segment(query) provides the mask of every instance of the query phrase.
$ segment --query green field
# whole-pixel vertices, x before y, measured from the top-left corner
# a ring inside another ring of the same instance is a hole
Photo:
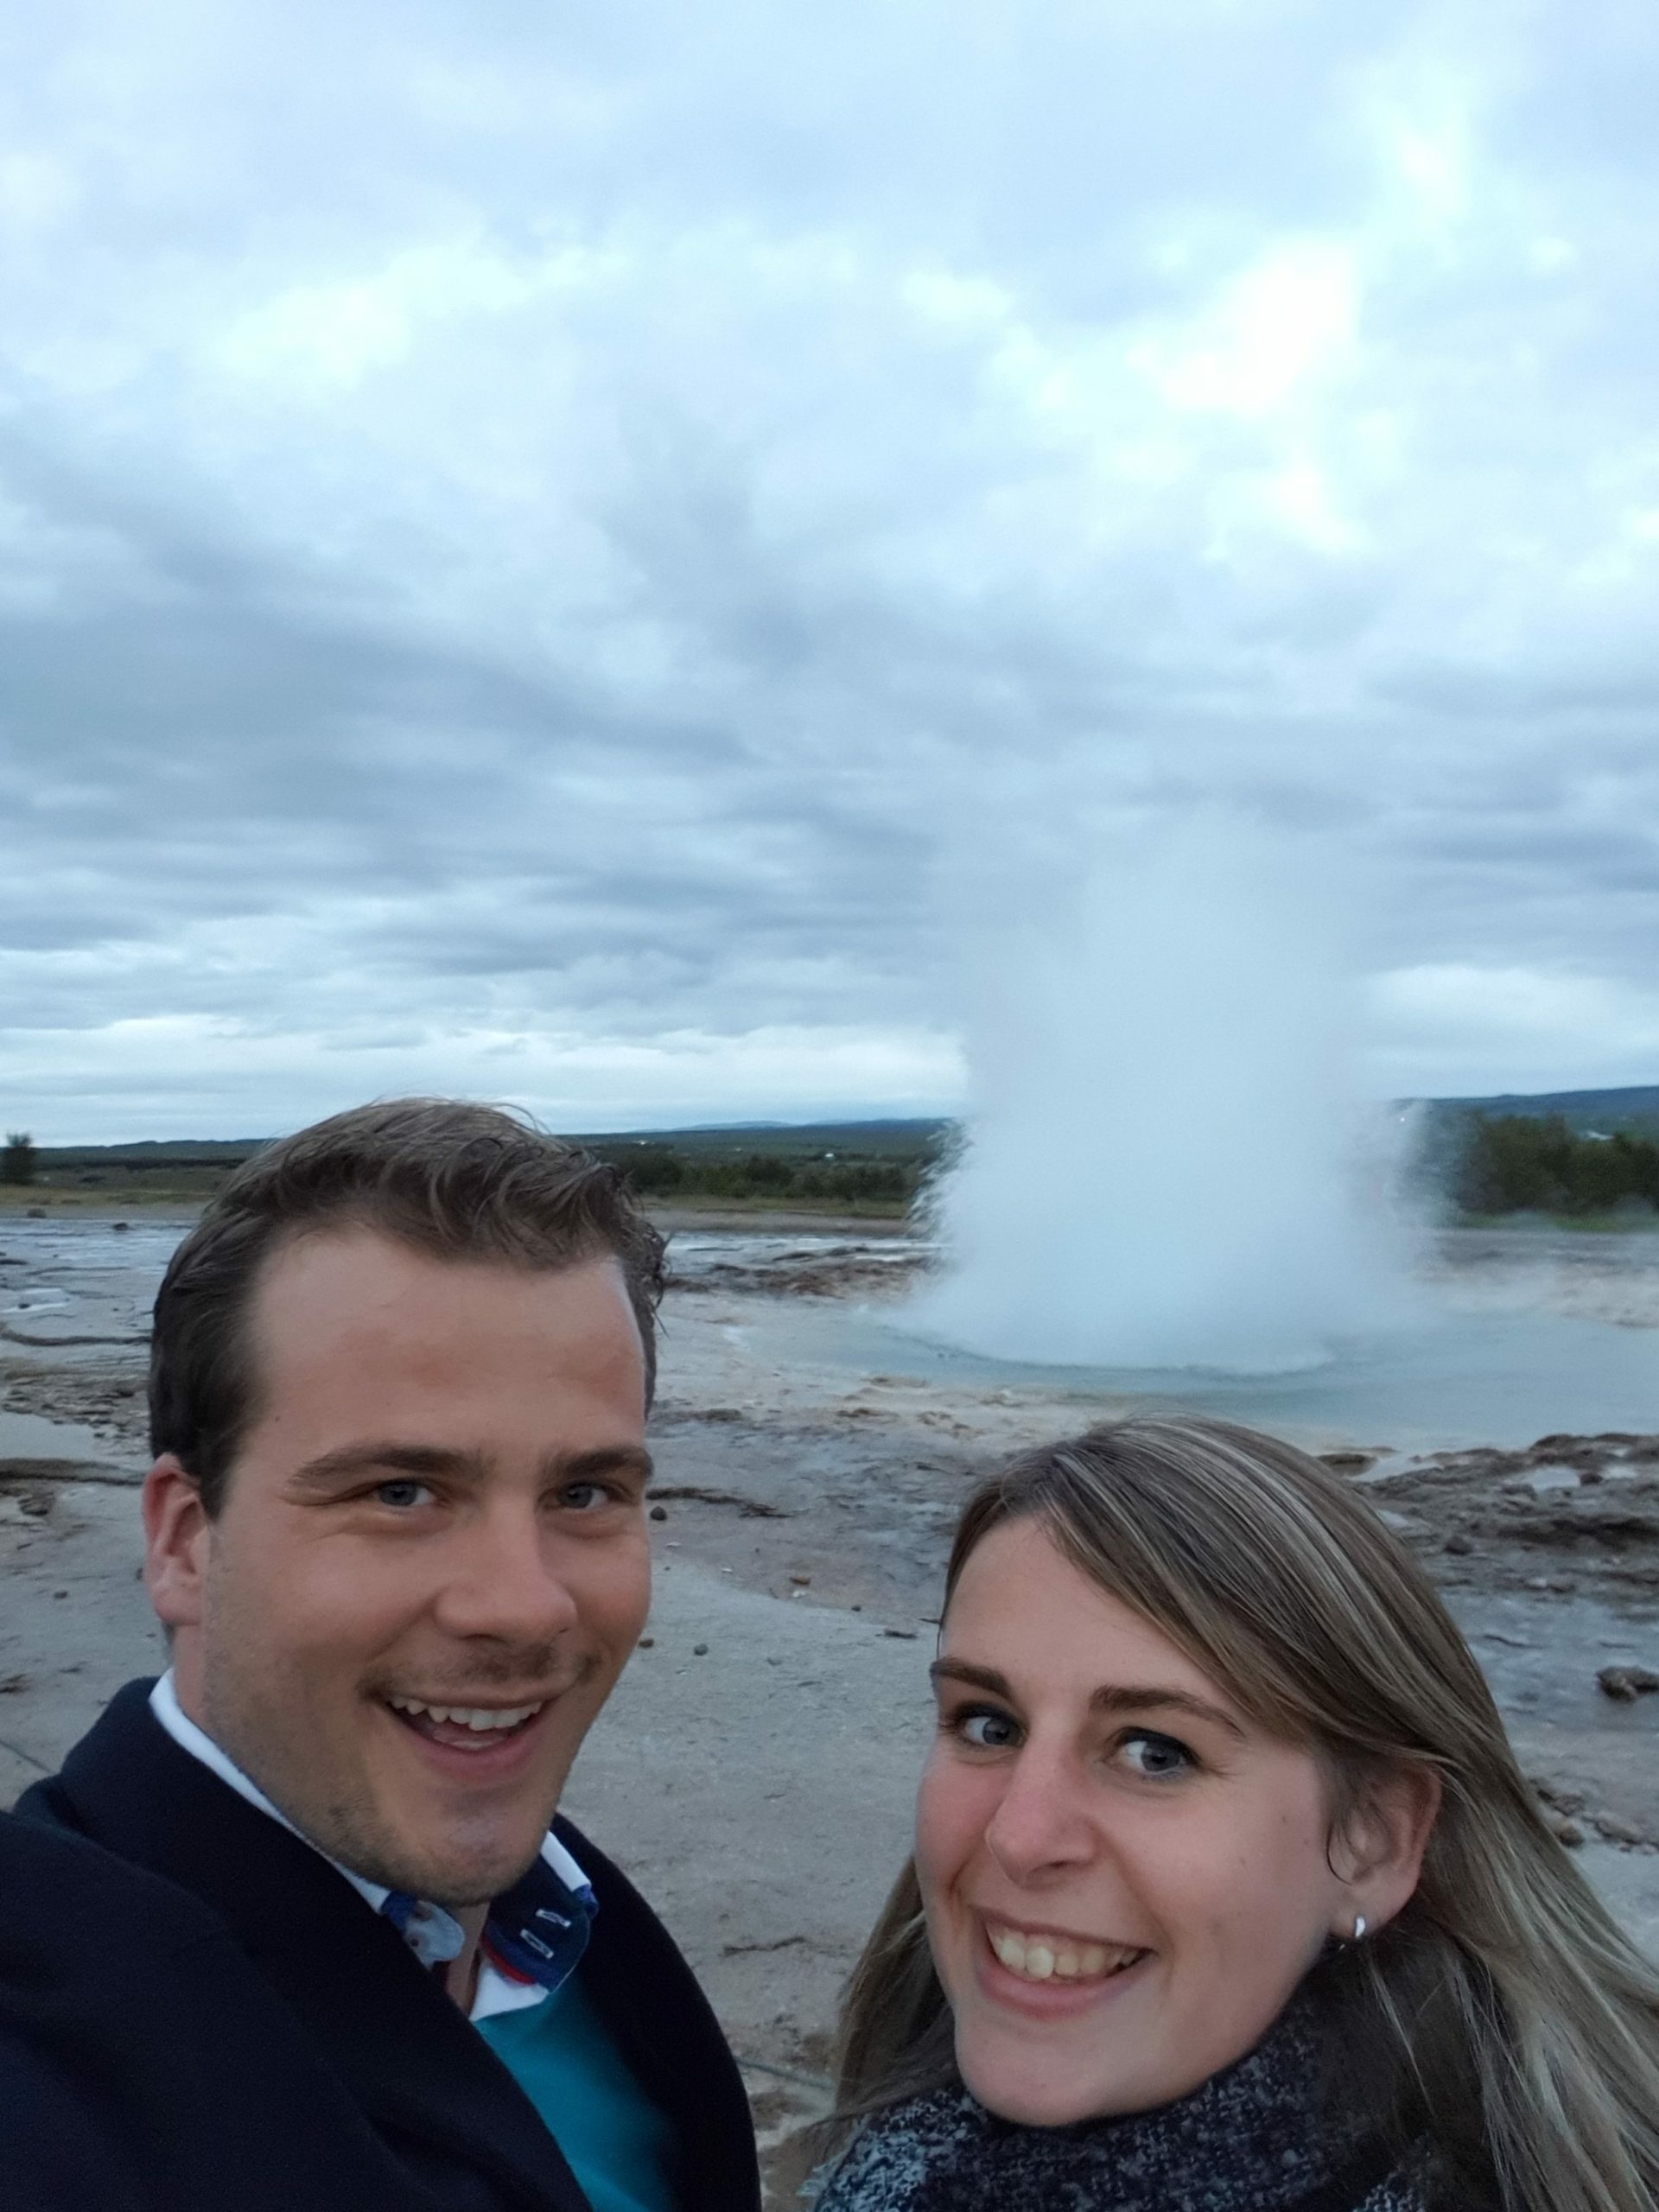
[[[904,1216],[951,1125],[938,1121],[878,1121],[803,1126],[741,1126],[651,1132],[570,1133],[579,1141],[622,1170],[647,1199],[694,1208],[754,1211],[791,1210],[850,1217],[892,1218]],[[262,1140],[149,1142],[111,1147],[38,1147],[29,1182],[0,1185],[0,1211],[58,1210],[95,1211],[199,1208]]]
[[[1659,1086],[1615,1090],[1427,1102],[1417,1161],[1420,1181],[1468,1218],[1495,1218],[1525,1211],[1611,1226],[1659,1205]],[[797,1125],[753,1123],[649,1131],[569,1132],[581,1142],[624,1171],[642,1195],[656,1205],[732,1212],[796,1211],[861,1218],[902,1218],[957,1141],[957,1125],[943,1120],[894,1119]],[[35,1207],[105,1211],[198,1208],[264,1140],[143,1142],[109,1147],[38,1147],[28,1181],[0,1181],[0,1212]]]

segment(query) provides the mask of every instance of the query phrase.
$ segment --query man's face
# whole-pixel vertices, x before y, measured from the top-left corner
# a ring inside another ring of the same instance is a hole
[[[257,1403],[217,1520],[207,1521],[175,1463],[159,1462],[146,1488],[150,1591],[174,1630],[180,1701],[288,1818],[324,1852],[365,1878],[448,1904],[478,1904],[501,1892],[533,1862],[577,1749],[639,1638],[649,1603],[643,1348],[618,1263],[607,1257],[552,1272],[432,1258],[365,1229],[315,1231],[279,1248],[260,1274],[248,1319]]]

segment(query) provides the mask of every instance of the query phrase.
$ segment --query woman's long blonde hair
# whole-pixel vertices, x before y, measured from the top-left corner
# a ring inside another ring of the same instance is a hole
[[[1348,2091],[1361,2082],[1382,2126],[1434,2152],[1452,2202],[1492,2201],[1505,2212],[1655,2212],[1659,2204],[1659,1975],[1618,1929],[1545,1822],[1478,1666],[1423,1570],[1353,1489],[1319,1462],[1276,1440],[1217,1421],[1132,1419],[1021,1456],[974,1492],[961,1517],[947,1574],[946,1606],[969,1554],[999,1524],[1035,1517],[1081,1572],[1161,1630],[1265,1728],[1319,1753],[1333,1779],[1333,1830],[1377,1774],[1414,1765],[1438,1774],[1443,1795],[1415,1894],[1394,1922],[1319,1973],[1338,2012]],[[913,1865],[906,1867],[854,1972],[843,2010],[839,2065],[842,2113],[867,2113],[956,2080],[947,2002],[931,1965]]]

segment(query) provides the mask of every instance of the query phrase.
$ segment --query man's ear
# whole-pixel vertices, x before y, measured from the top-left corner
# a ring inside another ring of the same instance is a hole
[[[199,1626],[201,1619],[203,1584],[211,1525],[202,1504],[199,1486],[174,1454],[165,1453],[154,1461],[143,1486],[142,1508],[145,1540],[144,1581],[157,1616],[169,1630]]]
[[[1442,1799],[1440,1774],[1427,1765],[1402,1764],[1370,1777],[1332,1838],[1329,1857],[1344,1890],[1344,1916],[1332,1930],[1340,1941],[1352,1940],[1359,1917],[1372,1934],[1400,1912],[1417,1890],[1424,1855]]]

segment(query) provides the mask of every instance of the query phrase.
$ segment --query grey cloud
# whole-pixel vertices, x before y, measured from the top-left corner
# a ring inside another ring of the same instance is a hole
[[[212,1067],[227,1122],[267,1095],[276,1121],[318,1096],[314,1053],[347,1090],[428,1072],[454,1039],[455,1083],[555,1032],[603,1039],[872,1028],[925,1039],[951,1024],[955,883],[1089,861],[1096,825],[1155,825],[1219,803],[1303,834],[1388,885],[1378,940],[1397,963],[1573,962],[1635,989],[1652,970],[1651,595],[1659,564],[1659,472],[1649,428],[1658,50],[1645,10],[1493,16],[1477,50],[1464,11],[1278,0],[1211,10],[1199,34],[1161,11],[858,4],[819,16],[630,3],[559,23],[528,6],[258,10],[175,3],[143,20],[108,7],[0,30],[0,992],[22,1097],[162,1132],[196,1079],[122,1058],[105,1026],[144,1018],[226,1023],[278,1057]],[[37,1041],[85,1037],[79,1076]]]

